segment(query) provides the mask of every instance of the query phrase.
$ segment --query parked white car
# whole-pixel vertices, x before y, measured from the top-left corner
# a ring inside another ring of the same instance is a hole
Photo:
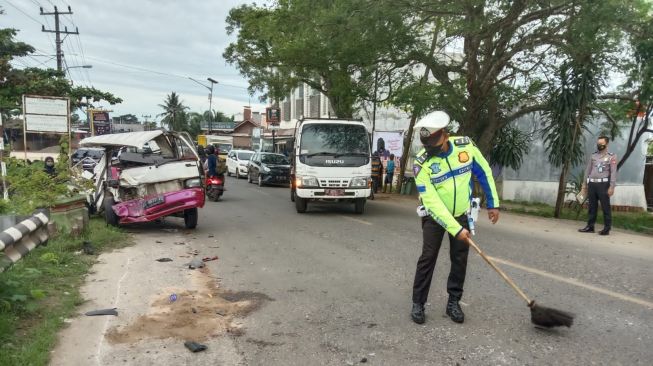
[[[227,173],[229,176],[233,175],[237,178],[247,175],[247,167],[250,160],[254,153],[253,151],[243,150],[231,150],[227,157]]]

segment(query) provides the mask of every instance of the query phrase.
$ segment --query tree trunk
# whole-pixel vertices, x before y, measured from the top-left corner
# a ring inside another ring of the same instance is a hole
[[[410,149],[413,137],[414,128],[415,122],[416,124],[417,115],[415,111],[412,112],[407,135],[404,140],[403,145],[403,150],[402,155],[400,161],[400,171],[397,184],[397,188],[400,193],[403,185],[403,179],[405,172],[408,160],[410,156]],[[437,38],[438,30],[436,29],[433,33],[432,43],[430,49],[429,57],[432,58],[434,54],[437,42]],[[420,79],[420,83],[426,82],[428,80],[429,68],[427,67],[421,80]]]
[[[569,160],[567,159],[564,164],[562,170],[559,181],[558,191],[557,195],[555,208],[554,215],[555,218],[560,218],[561,211],[563,206],[564,202],[566,187],[566,179],[569,168]]]

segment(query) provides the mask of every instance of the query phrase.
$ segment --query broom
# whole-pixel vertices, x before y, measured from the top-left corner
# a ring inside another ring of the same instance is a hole
[[[531,311],[531,322],[538,326],[549,328],[559,326],[563,326],[570,327],[573,323],[574,315],[560,310],[545,307],[537,305],[534,300],[529,299],[527,295],[488,257],[481,250],[471,239],[466,240],[470,246],[497,272],[526,302]]]

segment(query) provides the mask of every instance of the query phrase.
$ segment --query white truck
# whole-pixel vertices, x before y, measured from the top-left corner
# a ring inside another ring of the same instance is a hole
[[[370,139],[366,126],[360,121],[337,119],[313,119],[309,118],[298,121],[293,138],[293,148],[291,158],[291,199],[295,204],[298,213],[306,212],[308,203],[313,201],[330,202],[354,202],[355,213],[363,214],[367,197],[371,195],[371,160]]]

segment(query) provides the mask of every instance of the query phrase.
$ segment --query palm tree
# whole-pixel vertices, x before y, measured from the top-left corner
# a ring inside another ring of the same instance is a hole
[[[549,103],[549,109],[547,113],[548,123],[543,132],[544,141],[549,155],[548,159],[551,164],[562,169],[560,177],[554,217],[559,218],[566,190],[567,176],[570,169],[583,161],[582,141],[582,133],[586,128],[587,117],[591,115],[591,107],[597,97],[598,90],[600,89],[601,79],[597,72],[597,66],[591,58],[582,63],[564,63],[560,70],[561,76],[561,85],[555,90]]]
[[[169,130],[178,131],[186,130],[188,126],[188,117],[185,111],[190,108],[183,105],[182,101],[179,99],[179,95],[173,91],[171,94],[167,95],[164,104],[158,104],[165,111],[157,116],[164,117],[161,122],[162,124],[167,126]]]

